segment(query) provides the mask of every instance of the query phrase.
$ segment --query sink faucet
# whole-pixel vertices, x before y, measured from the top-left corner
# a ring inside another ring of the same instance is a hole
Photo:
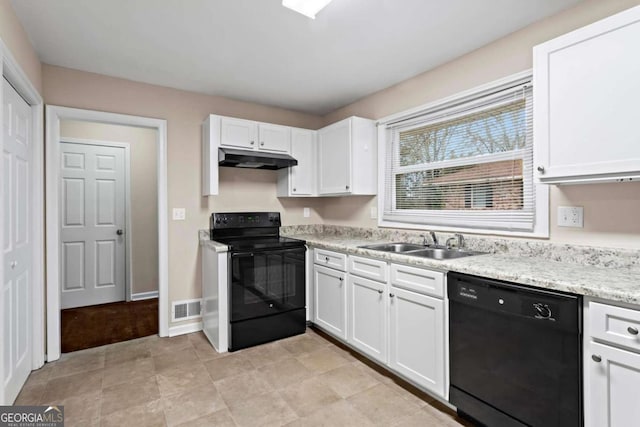
[[[430,236],[434,246],[437,246],[438,244],[438,240],[436,235],[435,232],[431,231],[427,231]],[[428,246],[427,235],[425,234],[422,235],[423,239],[423,244],[424,246]]]
[[[458,250],[460,250],[464,248],[464,244],[465,244],[463,235],[458,233],[457,233],[452,237],[448,239],[447,238],[446,245],[447,249],[451,249],[452,247],[452,242],[456,240],[457,240],[457,242],[456,246]]]

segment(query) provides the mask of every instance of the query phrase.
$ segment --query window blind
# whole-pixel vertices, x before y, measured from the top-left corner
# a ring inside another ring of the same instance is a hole
[[[535,194],[533,180],[532,113],[532,93],[530,81],[496,92],[472,98],[440,108],[435,107],[416,116],[386,125],[386,139],[385,178],[383,208],[383,219],[387,221],[472,228],[526,231],[533,231],[535,219]]]

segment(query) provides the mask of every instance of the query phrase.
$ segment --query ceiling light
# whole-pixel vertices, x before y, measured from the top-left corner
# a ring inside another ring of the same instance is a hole
[[[293,10],[310,18],[315,20],[315,15],[333,0],[283,0],[282,3],[283,6]]]

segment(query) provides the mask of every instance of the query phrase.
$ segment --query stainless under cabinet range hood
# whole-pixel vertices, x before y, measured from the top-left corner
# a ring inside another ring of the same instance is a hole
[[[289,155],[276,153],[270,153],[262,151],[254,151],[223,148],[218,148],[219,160],[219,166],[275,170],[297,165],[298,161]]]

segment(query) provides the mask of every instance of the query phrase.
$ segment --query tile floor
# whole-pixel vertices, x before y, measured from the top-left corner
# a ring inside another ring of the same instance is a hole
[[[65,405],[66,426],[282,426],[452,426],[467,425],[441,404],[364,363],[360,356],[334,344],[311,329],[306,334],[232,353],[218,355],[201,333],[168,338],[149,337],[66,354],[58,361],[51,363],[32,373],[17,400],[16,405],[37,404],[57,404]]]

